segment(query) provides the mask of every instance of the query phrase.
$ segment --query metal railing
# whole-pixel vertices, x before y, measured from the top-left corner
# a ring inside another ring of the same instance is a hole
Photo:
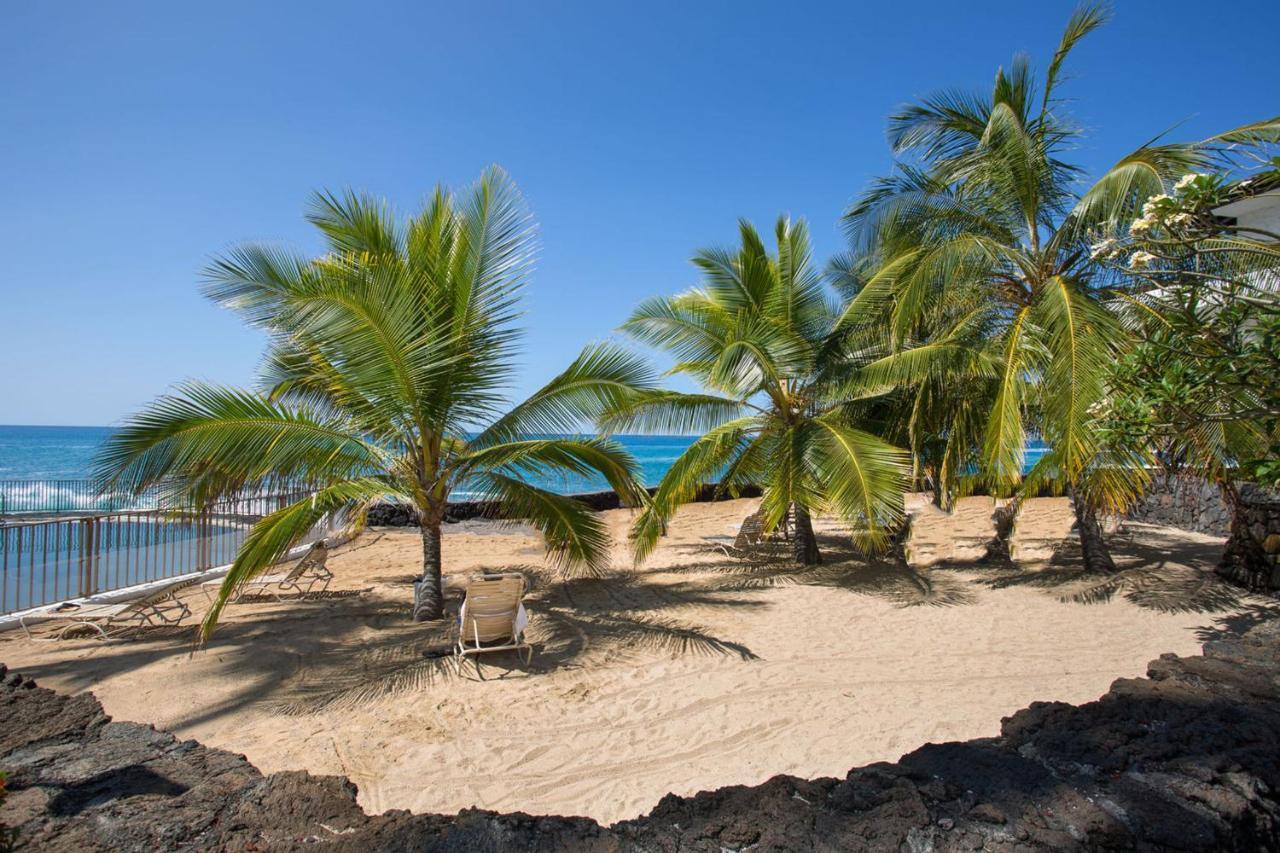
[[[7,515],[33,513],[108,512],[130,509],[154,509],[159,507],[157,490],[149,491],[138,497],[124,492],[102,492],[95,481],[87,479],[0,479],[0,517]]]
[[[304,493],[239,498],[221,503],[196,513],[156,509],[134,509],[105,513],[88,513],[50,518],[10,518],[0,522],[0,615],[215,568],[232,562],[251,527],[268,513],[302,498]],[[327,522],[316,525],[303,540],[304,545],[328,534]]]

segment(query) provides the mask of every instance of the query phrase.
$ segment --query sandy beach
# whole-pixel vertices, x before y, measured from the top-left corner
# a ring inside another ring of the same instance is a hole
[[[1164,652],[1191,654],[1253,601],[1211,575],[1222,540],[1134,523],[1112,543],[1122,572],[1105,584],[1084,580],[1070,562],[1032,573],[997,564],[921,571],[867,564],[848,553],[836,528],[820,524],[826,562],[812,571],[767,560],[745,563],[718,550],[756,502],[741,500],[683,507],[654,558],[636,570],[620,543],[606,579],[561,581],[543,562],[540,539],[528,529],[474,521],[446,527],[444,556],[451,573],[517,568],[531,576],[530,635],[538,650],[527,668],[508,653],[486,656],[480,679],[471,664],[458,677],[450,661],[425,655],[449,644],[447,628],[409,623],[410,587],[422,551],[416,530],[372,529],[333,553],[334,587],[319,600],[233,604],[208,648],[193,652],[190,630],[152,632],[137,640],[36,642],[11,631],[0,637],[0,660],[57,690],[92,690],[114,718],[146,722],[244,755],[265,772],[289,769],[350,776],[366,809],[451,813],[466,807],[584,815],[609,823],[647,812],[667,792],[683,794],[730,784],[754,784],[780,773],[809,777],[841,775],[852,766],[897,758],[925,743],[997,735],[1002,717],[1034,701],[1086,702],[1101,695],[1115,678],[1142,675],[1147,662]],[[630,514],[616,511],[605,514],[621,543]],[[187,595],[198,613],[205,599],[198,590]]]

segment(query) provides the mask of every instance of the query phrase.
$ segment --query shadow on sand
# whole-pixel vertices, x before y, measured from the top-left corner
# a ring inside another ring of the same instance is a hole
[[[538,649],[530,665],[507,651],[484,656],[483,670],[489,678],[518,678],[657,651],[674,656],[721,656],[753,661],[758,656],[743,643],[711,633],[681,611],[710,608],[756,609],[769,606],[752,593],[789,584],[826,587],[874,597],[898,607],[951,607],[973,605],[985,590],[1029,586],[1069,603],[1095,605],[1121,598],[1137,606],[1165,613],[1228,613],[1200,631],[1201,640],[1237,635],[1280,611],[1280,603],[1263,604],[1213,575],[1221,544],[1189,542],[1154,529],[1112,543],[1120,571],[1110,576],[1087,575],[1070,549],[1043,570],[1028,571],[999,560],[973,565],[912,569],[900,560],[866,560],[843,535],[823,533],[820,542],[825,562],[812,568],[794,565],[785,546],[732,557],[712,545],[671,545],[681,555],[680,566],[614,573],[597,579],[560,580],[539,566],[501,566],[525,572],[534,581],[526,603],[531,615],[529,637]],[[168,660],[190,658],[192,664],[235,675],[235,691],[170,723],[178,728],[215,720],[250,705],[263,705],[286,715],[353,707],[381,697],[415,690],[460,677],[451,658],[457,611],[439,623],[414,623],[409,619],[410,575],[397,576],[388,593],[339,592],[301,600],[245,602],[229,610],[244,617],[224,622],[207,647],[197,649],[191,629],[156,629],[130,641],[67,641],[65,657],[22,669],[39,680],[58,681],[68,690],[89,690],[101,679]],[[470,664],[461,677],[477,677]]]
[[[408,616],[412,590],[406,582],[403,597],[367,595],[367,591],[333,591],[325,595],[279,600],[254,596],[229,607],[229,613],[250,617],[224,621],[206,647],[198,647],[191,626],[148,629],[132,639],[108,641],[68,639],[57,646],[68,654],[55,661],[22,667],[24,672],[43,681],[58,680],[70,691],[91,690],[99,680],[169,660],[187,658],[190,663],[235,673],[236,690],[228,697],[171,721],[177,728],[208,722],[255,703],[288,715],[351,707],[392,694],[415,691],[454,678],[476,678],[477,668],[470,662],[460,676],[452,659],[458,601],[451,600],[445,621],[415,624]],[[694,583],[648,584],[642,572],[626,572],[595,579],[558,580],[537,566],[503,566],[503,570],[522,570],[533,582],[526,604],[531,616],[529,636],[538,651],[527,666],[512,652],[483,655],[482,669],[486,678],[518,678],[566,667],[581,666],[602,656],[617,660],[634,653],[659,651],[673,655],[729,656],[751,661],[757,656],[743,644],[711,634],[696,623],[678,617],[684,607],[758,608],[766,604],[720,593]],[[189,599],[199,618],[204,599],[199,593]]]

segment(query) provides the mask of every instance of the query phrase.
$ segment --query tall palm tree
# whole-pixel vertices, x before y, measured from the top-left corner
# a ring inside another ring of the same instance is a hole
[[[702,394],[641,387],[603,418],[605,427],[618,430],[703,433],[671,466],[637,520],[633,532],[638,559],[651,551],[676,507],[694,497],[701,484],[715,482],[728,491],[749,483],[763,486],[762,511],[765,528],[772,531],[790,514],[795,526],[795,558],[807,565],[821,560],[810,517],[816,512],[833,513],[851,523],[863,544],[874,545],[901,519],[906,454],[865,430],[868,408],[863,400],[851,402],[833,397],[864,362],[835,328],[841,313],[813,266],[806,224],[779,218],[775,232],[777,253],[771,256],[751,223],[741,222],[738,249],[705,249],[692,259],[705,278],[700,286],[675,296],[651,298],[640,305],[621,328],[634,338],[667,352],[678,362],[672,372],[689,376],[703,386]]]
[[[1065,61],[1078,42],[1105,22],[1102,7],[1085,5],[1071,16],[1041,86],[1023,55],[998,72],[988,95],[945,90],[892,115],[889,139],[900,164],[891,175],[876,182],[847,212],[844,220],[856,250],[874,255],[879,264],[849,307],[859,317],[881,310],[900,358],[899,379],[913,384],[932,425],[918,425],[915,435],[942,439],[951,472],[977,471],[972,481],[1003,492],[1052,484],[1073,494],[1085,563],[1094,570],[1114,569],[1101,534],[1097,512],[1125,505],[1143,486],[1142,473],[1116,474],[1129,460],[1109,459],[1102,453],[1093,411],[1104,390],[1105,372],[1127,337],[1100,299],[1114,276],[1091,259],[1090,240],[1125,227],[1146,198],[1159,193],[1204,158],[1196,146],[1148,144],[1124,158],[1082,193],[1075,188],[1083,170],[1061,158],[1081,134],[1062,114],[1058,90]],[[1030,431],[1040,432],[1050,449],[1023,483],[1024,448]],[[943,486],[956,488],[958,476]]]
[[[260,245],[243,246],[216,259],[207,270],[206,294],[267,333],[270,341],[259,391],[193,383],[161,398],[117,430],[98,459],[98,473],[109,485],[138,491],[163,482],[175,503],[202,507],[223,496],[268,488],[282,481],[309,483],[308,496],[263,518],[248,534],[202,627],[211,632],[226,601],[242,584],[278,560],[321,518],[336,513],[358,528],[371,504],[389,499],[412,505],[421,527],[423,572],[414,607],[415,619],[441,617],[441,525],[450,495],[459,486],[499,503],[506,516],[524,518],[544,533],[548,553],[570,565],[599,570],[608,560],[608,535],[600,520],[582,503],[528,483],[528,474],[552,472],[602,474],[625,501],[641,501],[633,459],[614,442],[596,438],[561,438],[651,379],[641,361],[613,347],[589,347],[568,369],[504,415],[503,391],[513,371],[518,296],[530,271],[534,246],[532,221],[515,186],[501,170],[493,167],[461,198],[438,188],[419,213],[400,224],[386,203],[358,194],[316,194],[306,215],[328,245],[326,254],[313,259]]]

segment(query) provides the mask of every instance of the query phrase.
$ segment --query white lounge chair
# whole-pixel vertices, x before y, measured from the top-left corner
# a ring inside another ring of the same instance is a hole
[[[985,556],[995,536],[995,501],[991,497],[973,496],[957,499],[951,513],[946,513],[930,503],[917,502],[910,513],[904,552],[908,564],[917,569],[944,562],[968,563],[978,560]]]
[[[482,574],[470,580],[466,587],[466,594],[459,615],[459,636],[455,649],[455,659],[459,674],[466,656],[498,651],[511,650],[524,653],[526,666],[532,659],[533,647],[523,639],[528,619],[522,600],[526,590],[524,576],[518,573]]]
[[[19,622],[29,639],[60,640],[70,631],[78,627],[88,626],[97,631],[99,639],[106,639],[130,630],[137,631],[144,627],[155,627],[179,624],[192,613],[190,607],[175,594],[181,590],[196,583],[196,579],[190,578],[157,587],[137,597],[121,602],[106,604],[66,604],[21,616]],[[68,623],[52,636],[38,638],[32,637],[29,621],[64,621]]]
[[[789,512],[782,520],[774,531],[765,533],[762,513],[757,510],[746,517],[739,525],[731,524],[725,529],[734,535],[732,545],[728,544],[728,536],[704,536],[704,540],[728,557],[748,557],[766,550],[775,550],[786,547],[792,536],[792,520]]]
[[[1057,551],[1070,536],[1076,520],[1070,497],[1037,497],[1025,499],[1019,502],[1009,537],[1009,551],[1011,560],[1017,564],[1029,567],[1041,566],[1050,562]]]
[[[239,602],[248,593],[265,592],[275,597],[277,601],[283,601],[282,594],[295,594],[300,597],[326,591],[334,575],[326,566],[327,557],[329,552],[325,540],[318,540],[289,572],[265,575],[254,578],[241,585],[231,599],[231,603]],[[206,597],[212,599],[211,590],[222,586],[223,580],[211,580],[201,584]]]

